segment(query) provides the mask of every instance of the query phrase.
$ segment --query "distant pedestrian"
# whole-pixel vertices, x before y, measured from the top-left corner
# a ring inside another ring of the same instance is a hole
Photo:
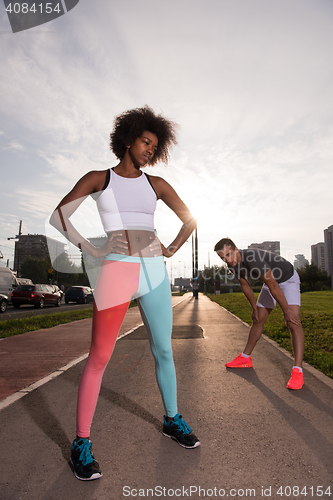
[[[196,278],[195,277],[193,284],[193,297],[196,299],[198,299],[198,295],[199,289],[198,279]]]
[[[300,319],[300,280],[298,274],[294,269],[291,263],[279,255],[259,249],[253,249],[239,250],[231,239],[223,238],[216,244],[214,249],[220,257],[232,271],[239,282],[242,290],[252,307],[252,324],[244,351],[231,362],[226,363],[227,368],[252,368],[251,354],[264,329],[264,325],[269,315],[278,302],[283,312],[285,325],[290,329],[294,356],[294,366],[292,370],[291,377],[287,384],[287,388],[297,390],[303,387],[303,372],[302,365],[304,350],[304,334]],[[249,277],[255,280],[260,279],[264,284],[256,303],[253,291],[247,279]]]
[[[169,148],[175,141],[175,124],[156,114],[148,106],[128,111],[115,118],[115,126],[111,136],[111,149],[120,161],[115,167],[101,171],[91,171],[79,180],[72,190],[60,203],[49,221],[76,246],[93,257],[103,258],[94,292],[94,304],[91,349],[80,381],[77,408],[77,435],[73,442],[71,459],[76,477],[82,480],[98,479],[102,475],[99,465],[95,460],[91,450],[90,429],[100,389],[103,374],[113,350],[122,323],[131,299],[136,298],[147,330],[151,348],[155,361],[156,376],[165,410],[163,434],[177,441],[184,448],[195,448],[201,444],[177,410],[176,376],[171,345],[172,319],[171,289],[163,257],[171,257],[187,240],[196,226],[196,222],[189,210],[171,186],[162,178],[145,174],[140,170],[148,164],[152,165],[161,160],[167,162]],[[108,237],[107,242],[97,249],[74,228],[69,218],[90,194],[95,199],[104,229]],[[167,247],[160,243],[154,231],[154,212],[159,198],[179,217],[183,225],[173,242]]]

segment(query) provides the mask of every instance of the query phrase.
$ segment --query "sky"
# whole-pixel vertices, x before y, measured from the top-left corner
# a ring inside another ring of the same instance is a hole
[[[80,0],[75,8],[51,22],[13,34],[4,6],[0,4],[0,142],[1,160],[0,209],[0,249],[4,257],[0,265],[13,262],[14,241],[6,238],[16,236],[22,219],[22,234],[37,233],[56,237],[56,230],[47,227],[47,219],[60,200],[86,172],[116,166],[117,160],[109,148],[109,137],[115,116],[128,109],[147,105],[179,124],[178,145],[172,149],[169,163],[146,168],[147,173],[163,177],[171,184],[198,220],[199,268],[222,263],[213,250],[215,243],[224,236],[230,236],[240,248],[267,240],[281,241],[281,254],[292,262],[297,253],[311,259],[311,245],[324,240],[323,230],[333,224],[333,56],[333,2],[329,0],[122,0]],[[179,219],[160,200],[154,221],[158,234],[164,245],[171,243],[181,227]],[[85,237],[101,235],[102,230],[93,202],[87,202],[72,219]],[[166,262],[171,277],[191,277],[191,241]]]

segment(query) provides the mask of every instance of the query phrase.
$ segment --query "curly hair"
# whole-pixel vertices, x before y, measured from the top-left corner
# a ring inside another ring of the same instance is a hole
[[[168,163],[169,157],[169,149],[173,144],[177,144],[176,135],[177,124],[167,119],[160,115],[156,115],[152,109],[147,105],[141,108],[137,108],[124,112],[115,118],[113,131],[110,135],[110,148],[117,158],[121,160],[124,156],[127,148],[131,144],[146,131],[153,133],[158,137],[158,147],[150,163],[151,166],[159,161]]]

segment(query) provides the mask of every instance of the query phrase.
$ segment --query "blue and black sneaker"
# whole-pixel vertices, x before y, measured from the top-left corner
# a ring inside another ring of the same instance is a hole
[[[171,421],[167,421],[166,417],[164,417],[164,423],[162,432],[164,436],[168,437],[174,440],[181,446],[188,449],[193,448],[200,446],[200,443],[197,437],[193,434],[192,430],[188,425],[182,418],[181,414],[176,414]]]
[[[91,450],[92,444],[90,440],[85,438],[81,438],[73,440],[71,451],[71,460],[70,460],[74,470],[74,474],[77,479],[87,481],[97,479],[103,476],[102,475],[98,462],[95,460]]]

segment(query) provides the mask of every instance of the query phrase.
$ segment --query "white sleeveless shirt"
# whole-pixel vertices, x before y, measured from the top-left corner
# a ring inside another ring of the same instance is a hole
[[[132,178],[127,178],[118,175],[110,168],[110,178],[108,184],[100,194],[96,202],[103,226],[105,232],[108,232],[123,229],[133,229],[154,230],[154,213],[156,208],[157,198],[156,194],[151,184],[148,176],[142,172],[140,177]]]

